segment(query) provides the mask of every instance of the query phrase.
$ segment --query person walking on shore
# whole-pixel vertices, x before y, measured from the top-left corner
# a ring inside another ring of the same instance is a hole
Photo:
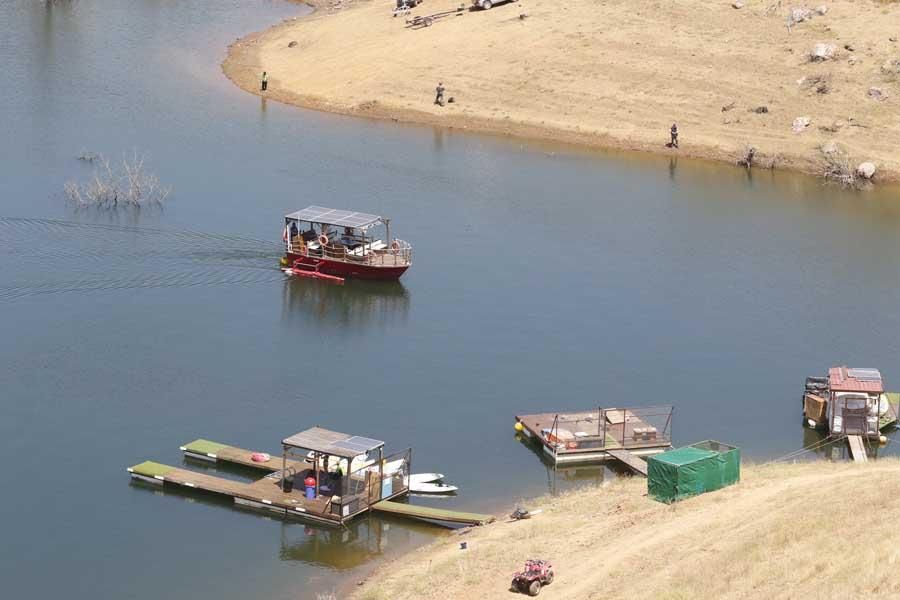
[[[263,71],[261,78],[261,91],[265,92],[267,89],[268,84],[267,73],[266,71]]]
[[[670,130],[671,140],[669,145],[674,148],[678,148],[678,131],[677,124],[673,123]]]
[[[436,88],[436,95],[434,103],[440,106],[444,106],[444,93],[445,89],[443,86],[442,82],[439,82]]]

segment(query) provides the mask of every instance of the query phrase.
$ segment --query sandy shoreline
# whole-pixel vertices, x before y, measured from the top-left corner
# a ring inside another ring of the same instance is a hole
[[[741,483],[669,506],[648,499],[643,478],[627,478],[537,502],[544,512],[527,521],[511,522],[507,519],[443,539],[384,565],[350,597],[360,600],[402,600],[476,598],[526,598],[508,591],[511,575],[528,558],[546,558],[554,564],[556,581],[541,591],[540,598],[575,600],[594,598],[663,598],[675,600],[707,598],[789,598],[885,597],[900,594],[900,584],[893,573],[900,533],[891,525],[900,514],[900,463],[894,458],[883,458],[865,465],[825,461],[780,465],[744,466]],[[855,530],[873,532],[869,535],[850,534]],[[467,550],[460,550],[459,541],[467,541]]]
[[[240,39],[230,46],[222,70],[236,85],[258,95],[261,70],[269,71],[268,98],[316,110],[596,147],[665,153],[734,163],[748,144],[757,148],[757,164],[821,174],[821,145],[833,142],[846,151],[853,164],[869,160],[878,166],[877,180],[900,180],[900,75],[884,69],[900,57],[900,6],[868,0],[830,2],[827,13],[787,29],[788,8],[766,15],[768,3],[751,0],[739,11],[724,3],[705,4],[695,0],[658,2],[638,10],[623,0],[572,0],[563,7],[549,0],[528,0],[450,17],[421,30],[406,30],[403,17],[391,18],[389,0],[365,0],[337,12],[325,8]],[[814,63],[806,58],[816,43],[834,44],[835,59]],[[426,14],[459,6],[457,0],[427,0],[412,14]],[[441,108],[433,104],[433,89],[440,78],[457,102]],[[681,147],[675,151],[665,147],[671,122],[679,123]],[[808,116],[812,123],[799,134],[791,131],[795,117]],[[823,93],[807,82],[823,76],[829,84]],[[886,98],[878,101],[867,95],[870,87],[879,87]],[[752,112],[763,105],[768,113]]]

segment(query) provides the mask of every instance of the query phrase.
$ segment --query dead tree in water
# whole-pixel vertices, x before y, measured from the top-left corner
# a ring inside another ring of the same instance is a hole
[[[108,159],[98,155],[94,160],[97,164],[90,180],[84,183],[69,181],[63,186],[66,197],[78,207],[93,207],[105,209],[155,207],[161,207],[171,193],[171,188],[162,186],[156,176],[144,171],[144,158],[135,153],[131,159],[123,157],[120,167],[114,169]]]
[[[737,165],[750,169],[753,167],[754,158],[757,151],[755,147],[749,144],[745,144],[742,156],[737,160]]]
[[[846,187],[850,187],[856,189],[868,189],[872,184],[865,178],[860,176],[856,167],[854,167],[850,157],[845,151],[835,146],[829,146],[827,145],[820,148],[823,164],[822,163],[823,177],[827,180],[832,181]]]

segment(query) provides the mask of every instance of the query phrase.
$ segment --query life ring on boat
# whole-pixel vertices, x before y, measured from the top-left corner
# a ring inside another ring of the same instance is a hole
[[[395,254],[399,253],[401,247],[399,241],[395,239],[396,240],[393,240],[390,247],[393,254]]]
[[[255,452],[251,454],[251,460],[254,462],[268,462],[272,457],[267,453]]]
[[[320,245],[324,247],[328,245],[329,241],[328,235],[322,234],[318,237],[318,241]]]
[[[567,449],[574,450],[572,449],[577,449],[578,445],[578,443],[574,441],[570,441],[566,443],[566,444]]]

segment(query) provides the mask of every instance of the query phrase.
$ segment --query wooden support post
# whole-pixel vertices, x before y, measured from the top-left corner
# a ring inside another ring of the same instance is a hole
[[[282,492],[286,492],[286,466],[287,446],[283,445],[283,451],[282,458],[283,456],[282,469]]]
[[[379,446],[379,476],[377,492],[377,496],[379,501],[381,500],[382,496],[383,488],[384,466],[384,451],[383,446]]]

